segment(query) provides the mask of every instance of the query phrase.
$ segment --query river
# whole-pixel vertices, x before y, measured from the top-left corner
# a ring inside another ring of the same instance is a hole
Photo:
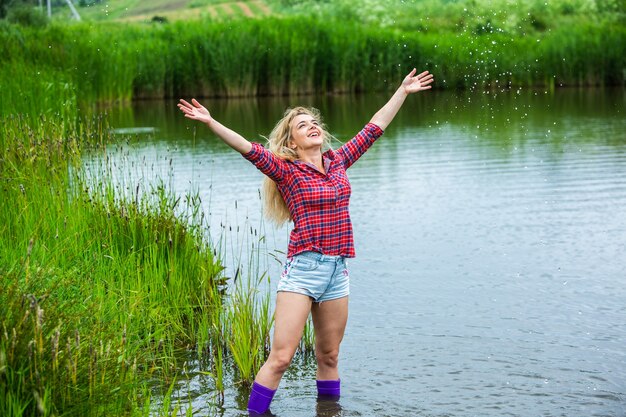
[[[300,357],[285,376],[271,408],[276,416],[624,416],[626,411],[626,97],[623,90],[565,89],[552,92],[525,89],[505,92],[424,92],[410,97],[380,140],[348,172],[352,185],[351,209],[357,256],[349,264],[351,281],[350,316],[340,356],[343,397],[337,404],[315,403],[315,362]],[[258,227],[266,236],[266,251],[280,258],[287,245],[288,227],[276,230],[262,220],[259,193],[262,174],[215,138],[207,128],[183,118],[173,102],[151,101],[109,111],[112,128],[154,127],[154,133],[131,135],[124,159],[144,165],[139,180],[149,183],[161,175],[178,195],[194,189],[201,196],[213,230],[233,230],[229,250],[235,253],[243,240],[235,231]],[[311,105],[320,109],[331,132],[342,142],[354,136],[386,100],[386,95],[318,96],[203,101],[215,118],[253,141],[262,141],[287,106]],[[183,403],[191,401],[198,415],[245,416],[245,400],[232,385],[227,387],[225,403],[215,411],[206,404],[213,398],[210,385],[198,375],[180,384],[179,395]],[[264,263],[275,289],[281,266],[269,255]]]

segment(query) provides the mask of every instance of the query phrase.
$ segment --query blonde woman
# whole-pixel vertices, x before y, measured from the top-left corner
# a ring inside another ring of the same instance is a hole
[[[317,362],[317,389],[320,396],[340,397],[340,380],[338,370],[338,355],[348,316],[349,277],[345,259],[355,257],[352,228],[348,208],[351,190],[346,171],[380,136],[395,116],[409,94],[432,88],[433,76],[426,71],[418,74],[414,68],[405,78],[391,98],[355,137],[336,150],[329,149],[330,137],[317,110],[303,107],[288,109],[269,135],[269,150],[257,143],[252,143],[214,119],[206,108],[194,99],[190,102],[181,99],[178,106],[187,118],[205,123],[218,137],[252,163],[267,176],[263,186],[264,202],[267,216],[279,224],[289,220],[293,222],[288,251],[277,290],[274,333],[270,355],[256,376],[248,403],[250,413],[264,414],[268,410],[272,399],[300,341],[308,314],[312,315],[315,333],[315,351]]]

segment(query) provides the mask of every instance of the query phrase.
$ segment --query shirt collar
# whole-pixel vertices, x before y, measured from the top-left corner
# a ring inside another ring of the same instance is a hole
[[[327,175],[331,166],[334,161],[334,153],[331,149],[322,154],[322,158],[325,171]],[[294,163],[304,167],[305,166],[309,168],[322,175],[325,175],[318,170],[315,166],[307,162],[301,160],[295,159]]]

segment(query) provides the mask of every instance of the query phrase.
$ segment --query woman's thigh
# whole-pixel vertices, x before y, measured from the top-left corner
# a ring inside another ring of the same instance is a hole
[[[319,303],[314,303],[311,309],[316,339],[316,349],[321,353],[326,353],[338,350],[344,335],[348,317],[348,297],[343,297],[334,300],[326,301]]]
[[[300,341],[306,321],[311,310],[312,299],[306,295],[289,292],[278,292],[276,300],[274,331],[272,346],[272,351],[285,351],[289,352],[293,355]]]

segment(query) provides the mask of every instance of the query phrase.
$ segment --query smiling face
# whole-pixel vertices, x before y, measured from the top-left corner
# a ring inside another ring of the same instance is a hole
[[[297,151],[308,151],[314,148],[319,148],[320,150],[324,141],[324,132],[318,120],[310,114],[299,114],[293,118],[290,131],[291,135],[289,145],[289,147]]]

